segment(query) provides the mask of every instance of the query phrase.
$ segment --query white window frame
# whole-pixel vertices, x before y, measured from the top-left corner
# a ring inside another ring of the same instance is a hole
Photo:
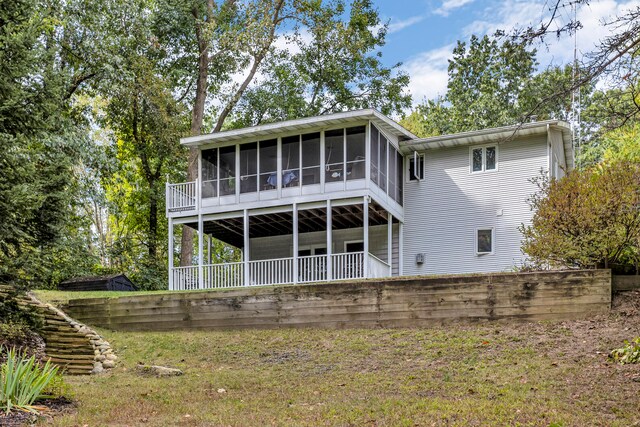
[[[474,251],[477,256],[486,255],[493,255],[495,252],[495,227],[479,227],[475,229],[474,238]],[[491,252],[478,252],[478,231],[485,231],[490,229],[491,233]]]
[[[321,244],[305,245],[300,245],[298,246],[298,250],[299,252],[303,250],[309,250],[313,253],[309,256],[316,256],[315,251],[317,249],[326,249],[327,247],[326,243],[319,243]],[[290,251],[292,257],[293,255],[293,246],[290,246]],[[332,248],[332,254],[333,252],[333,246]]]
[[[490,173],[497,172],[499,168],[499,146],[496,144],[488,144],[484,145],[477,145],[469,147],[469,172],[472,174]],[[473,171],[473,151],[477,149],[482,149],[482,170],[478,171]],[[487,170],[486,167],[486,148],[495,148],[495,168]]]
[[[420,159],[420,163],[422,167],[422,178],[412,180],[413,172],[411,166],[411,162],[414,158],[413,155],[407,157],[405,162],[407,171],[406,176],[406,183],[413,182],[420,182],[425,180],[425,169],[426,163],[425,165],[426,158],[424,153],[422,154],[418,154],[418,158]]]
[[[353,243],[364,243],[364,240],[360,239],[361,240],[348,240],[344,241],[343,246],[343,253],[347,253],[347,245]]]

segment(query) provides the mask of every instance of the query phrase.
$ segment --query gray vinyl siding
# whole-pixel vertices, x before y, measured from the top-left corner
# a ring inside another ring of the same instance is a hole
[[[522,262],[523,256],[520,250],[521,235],[517,227],[522,223],[529,223],[532,213],[526,200],[537,188],[528,180],[539,174],[541,169],[547,170],[548,150],[545,136],[518,139],[498,145],[498,171],[470,174],[470,147],[464,146],[429,150],[425,152],[425,178],[422,182],[413,181],[405,182],[404,275],[509,271]],[[475,255],[475,236],[477,228],[494,228],[494,254]],[[419,252],[425,255],[425,263],[418,266],[414,260]]]
[[[261,260],[291,257],[293,244],[292,235],[285,235],[263,238],[253,238],[250,242],[250,260]],[[387,261],[387,225],[370,227],[369,252],[383,261]],[[333,253],[343,253],[345,241],[363,241],[363,228],[353,228],[355,229],[337,230],[333,231]],[[299,247],[312,246],[326,247],[326,232],[314,232],[312,233],[304,233],[299,235]],[[398,226],[396,223],[393,227],[392,254],[392,268],[394,276],[398,274]]]

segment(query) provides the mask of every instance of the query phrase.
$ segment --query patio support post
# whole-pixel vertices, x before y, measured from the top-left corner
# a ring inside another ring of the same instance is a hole
[[[293,205],[293,263],[293,283],[297,285],[298,279],[298,260],[299,246],[298,223],[298,208],[297,203],[294,202]]]
[[[204,230],[202,214],[199,212],[198,219],[198,289],[202,289],[205,288],[204,283],[204,279],[203,260],[204,262],[203,240]]]
[[[387,231],[388,237],[387,235],[388,240],[387,245],[387,261],[389,265],[389,276],[392,276],[393,266],[392,267],[393,261],[392,262],[393,251],[392,253],[393,247],[393,217],[391,213],[388,213],[388,224]]]
[[[173,272],[174,264],[174,240],[173,219],[169,217],[168,226],[168,267],[169,279],[168,290],[174,290],[173,276],[174,276]]]
[[[249,268],[250,254],[249,256],[250,248],[249,220],[248,209],[244,209],[244,225],[243,229],[244,235],[243,261],[244,273],[244,280],[245,286],[250,286]]]
[[[333,279],[332,260],[332,208],[331,201],[329,198],[327,201],[327,215],[326,228],[327,252],[327,261],[326,263],[327,273],[326,279],[329,281]]]
[[[398,275],[401,276],[403,275],[403,229],[404,227],[403,222],[399,221],[398,232],[398,264],[399,262],[398,269]]]
[[[363,259],[364,267],[364,279],[369,277],[368,267],[369,255],[369,197],[365,195],[363,202],[363,247],[364,255]]]

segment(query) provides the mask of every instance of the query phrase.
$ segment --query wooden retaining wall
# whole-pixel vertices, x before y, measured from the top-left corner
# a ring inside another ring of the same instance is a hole
[[[612,285],[614,291],[628,291],[638,289],[640,289],[640,275],[630,275],[626,276],[620,275],[614,275],[612,279]]]
[[[112,298],[70,300],[65,310],[73,317],[86,323],[115,330],[141,331],[187,329],[193,328],[218,329],[296,327],[406,327],[426,325],[449,319],[492,319],[511,318],[536,320],[576,318],[609,311],[611,303],[611,270],[576,271],[528,273],[508,273],[454,276],[405,278],[381,281],[339,282],[324,284],[251,288],[204,292],[187,292]]]

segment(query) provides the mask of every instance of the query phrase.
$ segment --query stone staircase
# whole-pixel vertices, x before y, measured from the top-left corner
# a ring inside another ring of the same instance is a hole
[[[90,328],[76,321],[54,306],[41,302],[30,293],[17,299],[20,305],[34,309],[42,316],[43,326],[40,333],[46,343],[45,354],[51,361],[62,369],[66,374],[75,375],[82,375],[94,373],[100,373],[115,366],[117,358],[110,346],[100,335]],[[0,286],[0,298],[6,297],[10,288],[6,286]]]

